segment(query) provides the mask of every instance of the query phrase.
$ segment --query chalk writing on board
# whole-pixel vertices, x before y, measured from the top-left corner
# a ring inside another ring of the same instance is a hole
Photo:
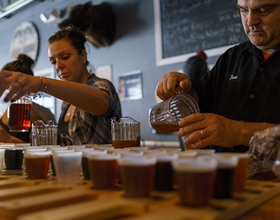
[[[239,10],[236,6],[236,0],[160,0],[161,38],[162,36],[162,57],[166,58],[195,52],[199,50],[205,50],[222,47],[239,43],[247,40],[247,37],[244,32],[241,21]]]

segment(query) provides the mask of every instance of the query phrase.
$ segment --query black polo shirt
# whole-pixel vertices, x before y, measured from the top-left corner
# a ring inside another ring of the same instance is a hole
[[[257,122],[280,123],[280,47],[264,61],[262,52],[248,41],[240,44],[226,51],[218,60],[215,66],[199,80],[193,81],[193,85],[199,96],[199,103],[201,108],[201,112],[215,113],[230,119],[248,122]],[[245,148],[236,147],[235,149],[226,149],[236,151],[244,151]]]

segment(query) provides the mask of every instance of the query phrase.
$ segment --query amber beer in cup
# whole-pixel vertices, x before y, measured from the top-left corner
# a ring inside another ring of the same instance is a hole
[[[217,165],[217,161],[213,158],[204,160],[200,160],[188,158],[189,159],[179,159],[172,162],[172,166],[175,173],[175,180],[178,187],[178,192],[181,199],[181,203],[183,206],[198,207],[203,207],[211,205],[211,199],[213,195],[216,173]]]
[[[28,131],[31,126],[31,107],[32,101],[27,97],[22,97],[22,98],[12,103],[11,104],[8,109],[8,126],[10,131],[13,132],[28,132]]]
[[[152,196],[152,190],[154,186],[155,173],[156,167],[156,156],[143,156],[141,157],[123,157],[119,159],[122,182],[126,197],[139,198],[148,197],[148,198]]]
[[[247,177],[247,171],[249,158],[249,154],[245,153],[220,153],[223,155],[227,154],[230,155],[234,155],[238,157],[238,162],[236,170],[234,183],[233,190],[235,192],[240,192],[244,191],[245,182]]]
[[[234,155],[222,154],[215,154],[213,157],[216,159],[218,163],[217,174],[214,191],[214,198],[221,199],[231,198],[235,179],[236,168],[238,163],[238,157]],[[208,157],[206,156],[199,156],[202,157]]]
[[[47,179],[48,172],[51,153],[50,151],[24,151],[24,155],[26,170],[28,178],[29,179]]]
[[[90,154],[89,156],[88,154],[90,172],[91,176],[92,183],[94,188],[101,189],[112,189],[116,187],[117,180],[118,174],[118,160],[121,156],[118,154]]]
[[[107,152],[107,150],[96,150],[90,149],[92,150],[86,149],[79,149],[81,150],[77,150],[82,152],[82,169],[84,177],[84,180],[91,180],[91,178],[89,164],[88,156],[91,155],[102,154],[106,154]]]

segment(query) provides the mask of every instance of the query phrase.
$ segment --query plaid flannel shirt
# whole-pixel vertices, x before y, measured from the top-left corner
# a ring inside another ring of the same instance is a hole
[[[102,90],[106,92],[110,95],[111,101],[109,109],[104,115],[99,116],[81,109],[77,108],[75,110],[69,121],[68,131],[70,135],[60,134],[61,145],[66,145],[99,144],[106,144],[112,142],[111,137],[111,118],[115,117],[118,119],[122,117],[121,106],[118,95],[112,83],[106,79],[98,78],[94,73],[87,79],[86,84],[97,89]],[[62,111],[60,117],[64,117],[66,112],[70,105],[69,103],[63,101],[62,106]]]

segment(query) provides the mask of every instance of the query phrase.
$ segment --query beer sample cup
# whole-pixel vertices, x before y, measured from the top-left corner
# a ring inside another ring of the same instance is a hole
[[[126,151],[128,152],[124,151],[119,151],[121,152],[117,152],[122,156],[120,157],[139,157],[143,156],[143,152],[141,151]]]
[[[5,160],[6,170],[20,170],[22,169],[23,159],[23,148],[20,148],[13,147],[5,149],[5,154],[4,156]]]
[[[89,155],[88,155],[90,171],[92,183],[94,188],[101,189],[111,189],[115,188],[117,181],[119,164],[118,166],[118,160],[121,156],[118,154],[97,154],[95,155],[91,154]]]
[[[197,157],[197,152],[195,151],[190,150],[186,151],[180,152],[179,151],[178,156],[179,159],[188,158],[193,158]]]
[[[51,153],[50,151],[24,151],[24,153],[25,165],[28,179],[47,179],[49,167],[49,165]]]
[[[222,154],[222,155],[226,154],[230,155],[234,155],[238,157],[238,163],[237,165],[235,177],[233,189],[234,192],[240,192],[244,191],[245,184],[247,176],[247,171],[249,158],[249,154],[245,153],[220,153],[216,155],[218,155]]]
[[[68,147],[61,147],[59,148],[53,148],[51,149],[52,153],[50,160],[52,172],[53,177],[54,176],[56,176],[56,172],[54,164],[53,155],[54,152],[61,153],[65,153],[74,152],[74,149],[68,149]]]
[[[125,148],[123,149],[127,149],[131,151],[144,151],[148,150],[148,147],[127,147],[129,148]]]
[[[195,151],[197,154],[197,156],[202,156],[206,155],[210,156],[214,155],[216,151],[213,149],[199,149],[195,150],[197,149],[191,149],[193,150],[188,150],[184,151],[187,152],[192,151],[190,152]]]
[[[4,163],[4,160],[5,148],[0,148],[0,172],[2,172]]]
[[[175,154],[163,154],[161,155],[155,155],[157,159],[156,167],[155,182],[154,189],[157,191],[172,191],[173,189],[173,172],[171,162],[177,159],[179,155]]]
[[[156,165],[156,156],[143,156],[141,157],[124,157],[119,160],[121,174],[123,186],[125,192],[125,196],[128,197],[136,198],[151,197],[154,184]]]
[[[238,163],[238,158],[237,156],[225,154],[225,155],[221,154],[217,154],[213,156],[217,161],[218,163],[217,173],[214,190],[214,198],[221,199],[231,198],[235,179],[236,168]],[[209,156],[201,156],[197,158],[203,158]]]
[[[245,184],[247,176],[247,172],[249,159],[249,154],[245,153],[238,153],[240,154],[235,154],[239,159],[237,167],[236,172],[235,180],[233,190],[235,192],[240,192],[244,191]]]
[[[217,165],[217,161],[213,158],[206,160],[199,160],[192,158],[187,159],[179,159],[172,162],[172,167],[174,171],[175,179],[176,183],[178,187],[178,191],[181,201],[182,206],[198,207],[203,207],[211,205],[211,199],[213,195],[216,173]]]
[[[12,103],[11,104],[8,109],[8,125],[10,132],[28,132],[31,126],[31,108],[32,100],[27,97],[23,97]]]
[[[90,149],[92,150],[85,149],[80,150],[82,153],[82,169],[84,177],[84,180],[91,180],[89,165],[88,156],[91,155],[95,155],[106,154],[107,152],[106,150],[102,151],[100,150],[96,150]]]
[[[57,177],[58,181],[59,184],[64,185],[74,185],[80,182],[81,160],[82,162],[82,152],[53,152],[53,159]]]

